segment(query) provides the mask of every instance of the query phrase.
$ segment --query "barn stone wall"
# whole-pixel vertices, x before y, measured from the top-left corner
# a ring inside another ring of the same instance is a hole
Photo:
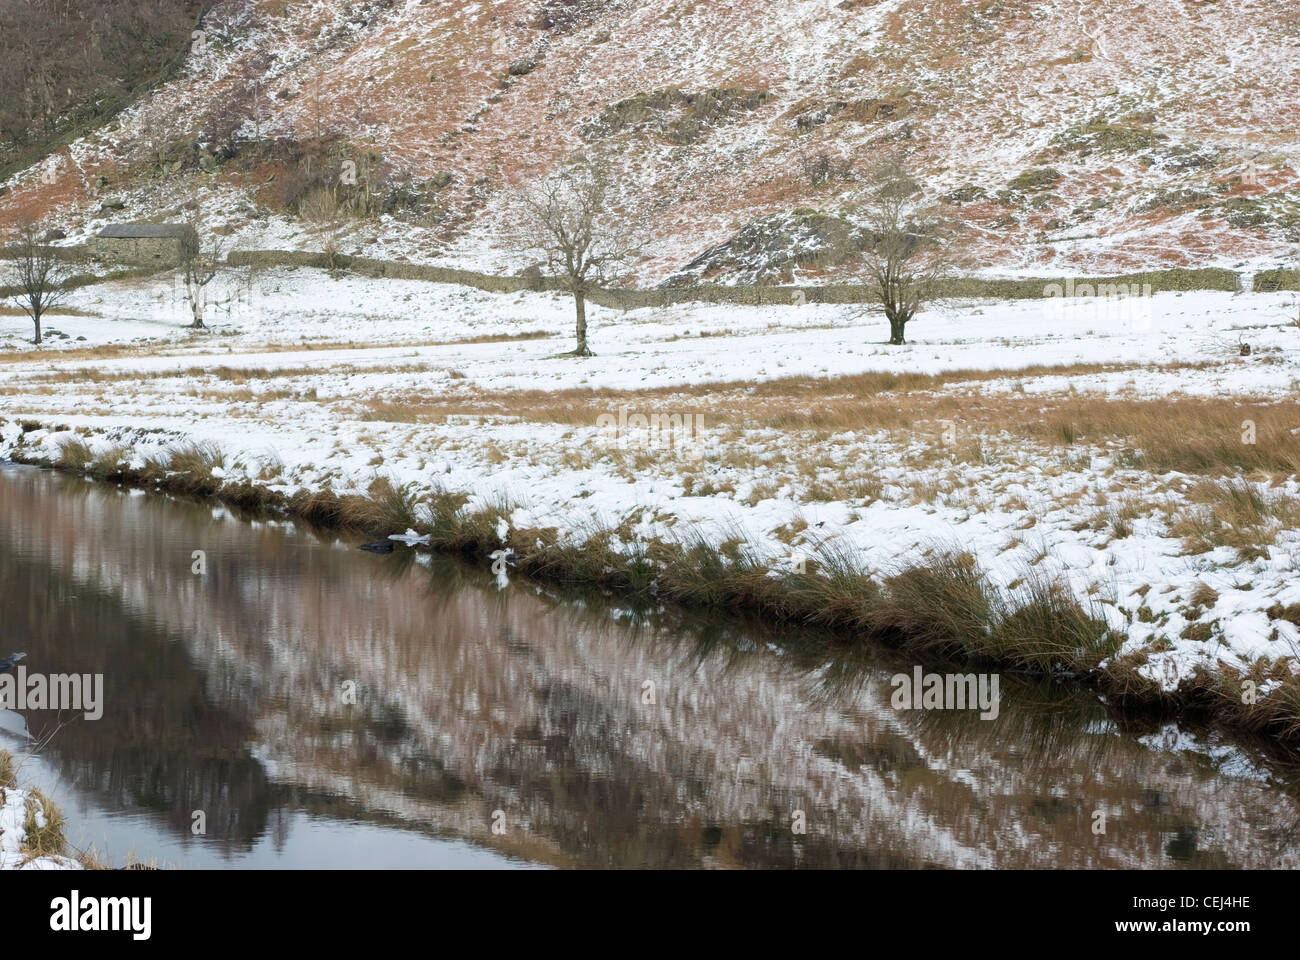
[[[87,245],[95,256],[108,261],[143,266],[174,267],[181,263],[183,240],[179,238],[111,238],[95,237]]]

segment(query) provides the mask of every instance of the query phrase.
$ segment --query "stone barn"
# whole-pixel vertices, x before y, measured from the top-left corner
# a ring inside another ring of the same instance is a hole
[[[94,255],[109,261],[132,265],[165,268],[178,266],[182,261],[185,247],[198,244],[197,234],[190,225],[173,223],[145,224],[111,224],[100,231],[90,244]]]

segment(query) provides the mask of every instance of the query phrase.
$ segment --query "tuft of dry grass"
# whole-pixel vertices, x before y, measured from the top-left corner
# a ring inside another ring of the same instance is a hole
[[[213,472],[219,468],[223,470],[227,467],[228,457],[218,445],[208,442],[191,442],[170,450],[166,458],[168,488],[175,492],[199,496],[212,496],[222,487],[222,482]]]
[[[84,472],[94,458],[93,452],[87,443],[75,437],[70,437],[61,441],[58,455],[55,462],[59,469],[69,472],[79,473]]]
[[[350,525],[365,527],[388,533],[402,533],[409,529],[426,526],[421,517],[419,504],[416,496],[412,491],[412,485],[399,485],[388,477],[377,477],[370,485],[366,505],[359,514],[351,518]]]
[[[49,856],[65,856],[67,846],[64,830],[65,821],[61,810],[40,789],[32,788],[27,791],[24,829],[26,834],[22,846],[23,854],[33,859]]]
[[[994,655],[1038,672],[1084,674],[1093,671],[1099,663],[1119,648],[1122,638],[1108,627],[1099,609],[1087,609],[1060,583],[1046,579],[1035,570],[1026,576],[1022,600],[1004,614],[993,632],[991,643]]]
[[[129,448],[121,445],[114,445],[102,451],[92,459],[88,467],[90,475],[99,479],[105,479],[120,476],[130,460],[131,452]]]
[[[1126,539],[1134,534],[1134,521],[1152,513],[1154,507],[1148,502],[1136,497],[1127,497],[1116,503],[1108,502],[1093,514],[1088,524],[1091,529],[1106,532],[1114,539]]]
[[[913,564],[894,573],[885,580],[884,600],[875,612],[876,618],[910,638],[909,643],[920,649],[949,655],[962,651],[978,651],[986,646],[997,618],[996,601],[972,554],[962,552],[944,553],[924,564]]]
[[[1266,612],[1269,617],[1275,620],[1283,620],[1300,627],[1300,603],[1295,603],[1284,606],[1280,604],[1273,604]]]
[[[1300,501],[1286,495],[1262,490],[1255,484],[1240,477],[1201,481],[1189,491],[1187,497],[1191,504],[1170,527],[1170,534],[1183,539],[1185,549],[1192,553],[1205,553],[1219,547],[1232,547],[1244,561],[1267,555],[1267,547],[1275,543],[1278,534],[1283,530],[1300,525]]]
[[[1217,603],[1220,596],[1219,592],[1210,587],[1202,581],[1198,581],[1189,598],[1189,603],[1197,607],[1208,608],[1212,607]]]

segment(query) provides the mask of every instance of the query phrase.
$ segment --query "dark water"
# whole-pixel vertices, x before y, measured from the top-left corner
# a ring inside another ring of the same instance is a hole
[[[217,510],[21,468],[0,468],[0,655],[25,649],[28,672],[104,674],[104,712],[98,721],[34,710],[0,713],[0,746],[27,757],[20,777],[48,788],[66,811],[69,839],[118,864],[129,856],[175,866],[326,867],[720,866],[1296,867],[1300,773],[1260,750],[1169,725],[1124,730],[1092,699],[1003,679],[1000,716],[990,721],[966,711],[895,711],[888,679],[912,666],[879,653],[832,651],[821,636],[695,619],[673,611],[631,611],[600,595],[559,596],[523,582],[500,589],[488,572],[399,550],[381,557],[289,525],[249,522]],[[206,575],[191,572],[195,550],[206,551]],[[204,811],[207,833],[192,834],[193,811]],[[1106,812],[1106,832],[1094,834],[1097,810]],[[791,829],[799,810],[807,832]]]

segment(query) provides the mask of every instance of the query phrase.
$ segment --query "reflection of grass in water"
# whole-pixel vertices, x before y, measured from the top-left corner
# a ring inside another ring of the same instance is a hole
[[[891,674],[911,672],[916,658],[885,648],[845,642],[842,633],[813,627],[778,627],[763,619],[622,598],[610,592],[574,585],[545,585],[530,580],[521,588],[550,608],[549,615],[571,632],[589,630],[612,631],[627,645],[653,645],[667,652],[683,650],[696,665],[713,658],[724,673],[754,668],[755,658],[774,648],[788,674],[813,678],[806,688],[814,703],[848,706],[871,685],[879,702],[889,702]],[[1026,769],[1045,772],[1059,767],[1063,757],[1098,770],[1106,764],[1133,765],[1123,755],[1131,751],[1135,761],[1150,751],[1132,738],[1159,729],[1160,716],[1125,716],[1100,701],[1093,692],[1037,676],[1000,673],[1001,706],[997,720],[978,720],[978,711],[935,710],[899,711],[897,717],[932,749],[954,756],[984,754],[996,757],[1012,744]],[[432,555],[425,590],[432,603],[447,604],[465,589],[476,591],[493,609],[504,610],[519,582],[503,592],[487,570],[444,555]],[[1245,756],[1252,767],[1273,771],[1286,794],[1300,797],[1300,767],[1269,742],[1244,738],[1234,762]],[[989,667],[965,659],[936,657],[927,660],[926,672],[985,673]],[[1209,753],[1209,746],[1223,746],[1219,740],[1206,740],[1206,752],[1184,753],[1183,758],[1211,776],[1221,775],[1222,752]],[[408,570],[411,565],[395,556],[382,558],[379,568]]]
[[[1105,706],[1089,693],[1077,691],[1046,679],[1003,674],[999,675],[1001,705],[996,719],[981,720],[978,710],[903,710],[897,713],[935,749],[941,749],[955,757],[980,751],[996,756],[1013,744],[1028,769],[1057,767],[1065,756],[1097,768],[1106,757],[1118,751],[1141,750],[1129,738],[1115,736],[1115,727]],[[945,668],[951,672],[979,672],[981,667],[955,664]],[[944,672],[944,668],[931,669],[926,672]]]
[[[724,673],[753,668],[755,657],[776,647],[782,667],[791,674],[815,678],[808,691],[817,703],[849,705],[866,687],[875,685],[879,701],[889,702],[888,678],[895,673],[911,671],[914,661],[897,652],[844,642],[842,635],[814,627],[773,627],[770,622],[728,614],[626,600],[605,592],[571,585],[541,588],[529,581],[528,594],[550,605],[550,617],[559,617],[569,632],[588,630],[614,631],[628,645],[654,645],[667,651],[684,649],[696,665],[715,657]],[[1041,680],[1007,675],[1002,678],[1003,707],[996,721],[977,721],[969,711],[909,711],[901,715],[927,736],[939,733],[955,751],[962,742],[1013,740],[1046,762],[1085,741],[1098,751],[1116,740],[1085,733],[1107,721],[1107,711],[1092,695]],[[510,590],[498,591],[493,577],[485,570],[443,555],[434,555],[425,591],[434,602],[449,603],[467,587],[479,593],[487,603],[500,609],[509,604]],[[968,672],[979,669],[962,660],[932,660],[929,671]],[[409,569],[410,561],[400,565],[396,554],[377,565],[387,570]]]
[[[584,604],[608,591],[608,609],[632,614],[629,642],[637,642],[637,630],[661,643],[689,641],[698,660],[724,650],[733,662],[743,663],[756,635],[779,647],[793,670],[824,670],[819,682],[826,691],[869,681],[872,657],[854,663],[871,641],[903,647],[930,664],[979,658],[1003,669],[1050,675],[1088,675],[1116,641],[1095,616],[1052,583],[1029,577],[1016,595],[992,587],[970,558],[956,551],[937,551],[924,561],[883,575],[862,569],[856,557],[823,543],[810,560],[808,573],[774,576],[749,545],[735,535],[716,545],[697,531],[673,543],[650,541],[632,558],[610,547],[615,535],[621,543],[636,542],[626,520],[608,530],[592,530],[584,544],[559,545],[553,530],[510,530],[503,543],[497,528],[510,511],[504,502],[469,511],[465,496],[443,491],[416,505],[404,491],[396,491],[395,509],[385,510],[381,502],[364,507],[361,496],[338,497],[327,491],[293,498],[289,512],[333,525],[360,517],[386,517],[383,523],[414,518],[417,510],[428,511],[425,523],[400,523],[431,535],[436,549],[456,551],[481,562],[489,551],[506,548],[517,552],[514,571],[555,584],[583,585]],[[799,630],[756,633],[747,626],[738,633],[730,626],[737,610],[800,626]],[[720,617],[701,615],[684,634],[682,620],[666,619],[659,598],[673,599],[695,610],[719,610]],[[1300,703],[1290,704],[1287,695],[1300,687],[1293,684],[1268,698],[1282,714],[1267,722],[1271,729],[1300,713]],[[402,576],[415,557],[403,547],[377,567]],[[835,627],[840,641],[813,636],[807,625]],[[491,585],[493,603],[508,604],[510,592]],[[1134,675],[1135,690],[1145,689]]]

